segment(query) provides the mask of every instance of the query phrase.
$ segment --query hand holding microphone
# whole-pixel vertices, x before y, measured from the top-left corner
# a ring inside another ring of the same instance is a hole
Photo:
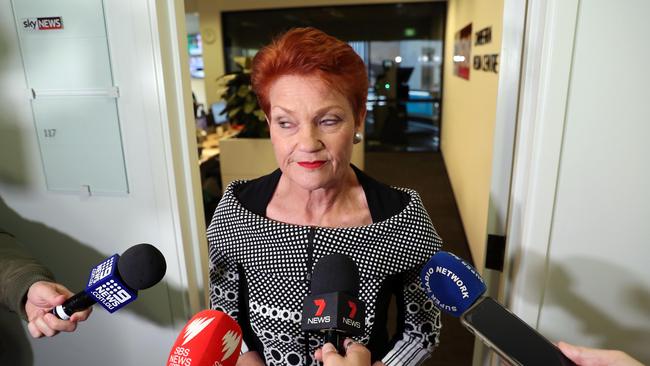
[[[320,349],[315,352],[315,357],[318,361],[323,362],[324,366],[370,366],[371,360],[371,355],[369,350],[361,344],[354,342],[349,338],[344,341],[344,346],[346,350],[345,356],[340,355],[335,347],[331,343],[327,343]]]
[[[453,316],[461,318],[461,323],[511,365],[534,366],[576,366],[573,362],[568,358],[555,346],[522,320],[491,298],[482,296],[486,289],[485,285],[482,279],[473,267],[453,254],[441,251],[435,254],[423,268],[421,272],[421,279],[424,289],[437,307]]]
[[[92,308],[77,312],[72,315],[69,321],[62,320],[49,313],[50,309],[62,304],[65,300],[73,295],[65,286],[54,282],[46,281],[39,281],[32,284],[28,290],[25,303],[25,312],[28,322],[28,329],[31,336],[37,338],[44,336],[52,337],[60,332],[73,332],[76,328],[78,321],[83,321],[87,319],[91,312]]]
[[[121,257],[117,254],[106,259],[92,269],[85,290],[78,293],[52,309],[52,313],[58,318],[64,320],[72,320],[73,314],[84,311],[96,303],[98,303],[112,314],[137,298],[137,291],[148,288],[156,284],[163,278],[166,271],[166,262],[161,252],[152,245],[143,243],[133,246],[125,251]],[[77,315],[78,319],[84,315]]]

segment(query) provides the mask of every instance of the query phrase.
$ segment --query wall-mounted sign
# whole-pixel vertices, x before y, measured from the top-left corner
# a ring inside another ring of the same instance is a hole
[[[475,33],[475,41],[474,45],[477,46],[484,45],[490,43],[492,39],[491,28],[492,27],[487,27]]]
[[[486,55],[475,55],[473,59],[473,65],[475,70],[492,71],[490,72],[498,73],[499,59],[499,54],[490,54]]]
[[[469,81],[471,48],[472,38],[472,24],[470,23],[455,34],[454,53],[453,59],[454,67],[454,74]]]
[[[50,17],[30,18],[26,18],[22,19],[23,30],[32,31],[54,30],[58,30],[63,29],[63,24],[62,17],[58,16],[59,17]]]

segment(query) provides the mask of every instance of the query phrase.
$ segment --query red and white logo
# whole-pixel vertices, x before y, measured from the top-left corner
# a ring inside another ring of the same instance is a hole
[[[42,17],[38,18],[28,18],[22,19],[23,29],[28,31],[45,30],[58,30],[63,29],[63,24],[62,17]]]
[[[194,320],[189,324],[187,326],[184,333],[182,347],[191,340],[203,330],[215,319],[214,317],[206,318],[201,317]]]
[[[229,330],[224,336],[222,340],[223,347],[222,351],[224,355],[221,361],[223,362],[227,359],[234,353],[238,346],[240,342],[241,338],[241,334],[233,330]]]
[[[315,314],[315,316],[320,316],[322,315],[324,310],[325,310],[326,305],[326,301],[323,299],[315,299],[313,302],[318,308]]]
[[[348,301],[348,305],[350,308],[349,318],[353,320],[356,316],[357,310],[357,304],[350,300]]]

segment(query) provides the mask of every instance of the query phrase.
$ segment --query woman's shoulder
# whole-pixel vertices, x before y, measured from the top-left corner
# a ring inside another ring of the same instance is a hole
[[[387,185],[376,180],[354,166],[353,167],[360,184],[363,188],[372,218],[374,222],[378,222],[383,221],[398,214],[404,210],[411,201],[411,195],[405,191]]]
[[[268,204],[271,200],[280,179],[281,173],[280,169],[277,169],[269,174],[249,181],[237,182],[236,184],[232,184],[232,193],[242,206],[248,210],[260,216],[265,216]]]

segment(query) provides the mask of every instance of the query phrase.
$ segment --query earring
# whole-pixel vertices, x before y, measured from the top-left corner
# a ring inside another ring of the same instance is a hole
[[[359,142],[363,141],[363,134],[360,132],[355,132],[353,139],[353,143],[356,144],[361,143]]]

